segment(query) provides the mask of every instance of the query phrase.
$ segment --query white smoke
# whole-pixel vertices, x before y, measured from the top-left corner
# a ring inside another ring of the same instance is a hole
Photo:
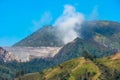
[[[64,8],[63,14],[58,18],[54,24],[54,26],[56,26],[58,30],[58,34],[59,38],[61,38],[64,43],[65,44],[73,40],[77,37],[79,37],[76,31],[75,30],[76,27],[79,27],[77,26],[78,24],[80,28],[80,26],[84,20],[84,15],[81,13],[76,11],[75,7],[71,5],[65,5]]]
[[[32,22],[34,26],[34,29],[33,27],[32,31],[35,30],[39,29],[41,26],[49,25],[52,21],[53,18],[52,17],[51,13],[49,11],[45,11],[47,12],[44,12],[38,21],[37,20],[33,20]]]
[[[90,14],[88,19],[91,20],[98,20],[99,18],[99,11],[98,13],[99,6],[97,5],[95,6],[94,7],[91,13]]]

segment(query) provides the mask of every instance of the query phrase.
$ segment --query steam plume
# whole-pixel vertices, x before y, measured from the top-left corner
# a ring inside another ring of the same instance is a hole
[[[76,31],[75,30],[76,27],[79,27],[77,26],[78,24],[80,28],[80,26],[84,20],[84,15],[81,13],[76,11],[75,7],[74,7],[71,5],[65,5],[64,8],[63,14],[58,18],[54,24],[54,26],[56,26],[58,30],[58,34],[59,38],[61,38],[64,43],[65,44],[73,40],[77,37],[79,37]]]

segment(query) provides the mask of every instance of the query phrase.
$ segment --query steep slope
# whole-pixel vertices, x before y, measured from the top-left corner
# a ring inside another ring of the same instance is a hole
[[[86,51],[93,57],[102,57],[110,55],[116,52],[114,49],[110,49],[105,46],[98,43],[92,40],[86,40],[78,38],[75,39],[75,40],[67,44],[60,50],[58,54],[55,55],[55,58],[59,61],[64,61],[74,58],[79,57],[84,55],[82,54]]]
[[[55,34],[56,34],[56,29],[54,27],[50,26],[45,26],[47,27],[44,27],[38,30],[24,39],[17,43],[12,46],[21,46],[32,47],[36,47],[45,46],[43,47],[48,46],[50,47],[51,46],[55,46],[53,47],[58,46],[59,46],[63,45],[61,41],[59,40]]]

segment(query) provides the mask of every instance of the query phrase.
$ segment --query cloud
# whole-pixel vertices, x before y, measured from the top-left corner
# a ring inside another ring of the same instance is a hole
[[[34,20],[32,21],[34,25],[34,28],[37,29],[45,25],[49,25],[51,22],[53,18],[52,17],[51,13],[49,12],[44,12],[42,16],[41,16],[39,21]]]
[[[98,5],[96,5],[93,9],[89,17],[89,20],[97,20],[99,18]]]
[[[76,31],[75,30],[76,27],[79,27],[77,26],[78,24],[80,28],[80,26],[84,20],[84,15],[81,13],[76,11],[75,7],[71,5],[65,5],[64,8],[64,10],[61,16],[59,17],[58,18],[55,22],[54,25],[55,26],[57,27],[58,33],[59,34],[57,34],[59,38],[61,38],[64,43],[65,44],[73,40],[77,37],[79,37]]]

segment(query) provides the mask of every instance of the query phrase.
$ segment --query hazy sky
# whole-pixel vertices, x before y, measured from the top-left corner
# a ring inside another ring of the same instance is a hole
[[[81,13],[85,16],[85,20],[109,20],[116,21],[120,22],[120,0],[0,0],[0,46],[10,46],[16,42],[17,42],[33,32],[44,25],[50,25],[54,24],[54,23],[59,16],[63,13],[64,5],[66,5],[66,4],[74,6],[76,9],[76,11]]]

